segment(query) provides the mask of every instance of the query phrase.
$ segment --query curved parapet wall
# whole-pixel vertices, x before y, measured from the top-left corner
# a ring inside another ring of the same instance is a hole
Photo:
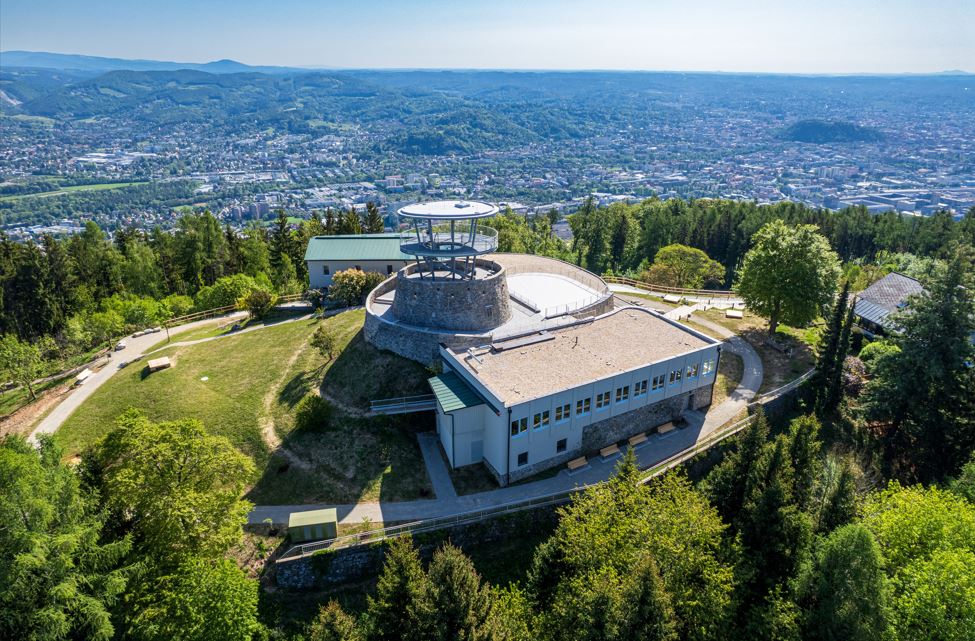
[[[578,301],[576,305],[557,306],[547,317],[568,316],[579,318],[597,316],[614,309],[613,293],[605,281],[595,274],[583,268],[556,258],[534,255],[510,253],[494,253],[485,257],[503,265],[508,276],[526,273],[552,274],[572,279],[584,285],[595,293],[592,299]]]
[[[510,320],[509,296],[505,268],[494,261],[477,260],[476,267],[490,273],[483,278],[461,279],[418,277],[416,265],[410,265],[400,270],[395,277],[395,295],[391,312],[398,322],[439,330],[474,332],[493,329]]]

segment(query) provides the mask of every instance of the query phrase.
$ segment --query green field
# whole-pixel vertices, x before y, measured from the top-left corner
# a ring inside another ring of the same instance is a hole
[[[129,365],[98,389],[62,426],[56,435],[68,455],[73,455],[111,430],[115,417],[131,406],[144,410],[152,420],[198,418],[209,432],[226,436],[255,462],[258,471],[248,498],[258,503],[349,502],[357,500],[400,500],[433,496],[413,431],[429,427],[430,418],[399,419],[362,416],[371,398],[416,393],[424,387],[427,374],[422,366],[369,346],[362,338],[363,310],[355,310],[322,321],[309,319],[281,323],[262,329],[192,345],[163,348],[153,356],[169,355],[175,366],[148,376],[142,362]],[[294,428],[293,410],[302,397],[319,389],[323,395],[335,401],[338,408],[330,427],[304,432]],[[306,344],[321,321],[332,328],[343,351],[329,364]],[[270,430],[287,450],[273,452],[263,429]]]
[[[57,190],[27,194],[23,194],[0,197],[0,202],[18,200],[39,197],[47,197],[64,195],[72,192],[95,191],[100,191],[116,189],[143,184],[147,184],[146,180],[137,182],[104,183],[84,185],[76,185],[63,187]]]

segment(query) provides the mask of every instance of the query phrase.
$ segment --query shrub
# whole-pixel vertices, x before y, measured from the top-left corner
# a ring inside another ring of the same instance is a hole
[[[236,275],[219,278],[213,285],[201,288],[195,298],[197,310],[204,310],[235,305],[238,300],[244,297],[251,291],[262,288],[258,282],[253,278],[244,274],[234,274]],[[269,285],[262,289],[270,289]]]
[[[356,268],[337,272],[333,278],[333,283],[328,290],[329,299],[345,305],[359,305],[363,303],[368,293],[385,279],[384,275],[374,272],[365,272]]]
[[[295,425],[298,430],[326,430],[330,425],[334,409],[330,402],[315,394],[308,394],[298,403],[295,409]]]
[[[866,367],[867,372],[872,374],[875,370],[879,362],[889,355],[899,352],[900,348],[896,345],[885,340],[878,340],[870,343],[863,347],[859,355],[859,357]]]
[[[237,301],[237,308],[247,310],[252,318],[261,319],[268,315],[277,302],[277,296],[266,290],[262,289],[255,289]]]

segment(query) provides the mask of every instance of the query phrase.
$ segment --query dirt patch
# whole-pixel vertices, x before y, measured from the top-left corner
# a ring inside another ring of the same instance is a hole
[[[34,426],[38,422],[49,412],[54,409],[72,389],[72,380],[54,388],[47,390],[39,396],[37,400],[21,407],[9,415],[0,419],[0,438],[10,435],[20,435],[27,436]]]
[[[278,390],[284,383],[285,378],[295,362],[307,345],[303,343],[292,354],[283,370],[282,378],[273,385],[269,387],[263,398],[263,415],[260,420],[261,436],[271,452],[279,453],[292,465],[307,470],[311,470],[311,465],[303,460],[299,456],[282,445],[282,442],[277,432],[272,416],[272,406],[277,395]]]

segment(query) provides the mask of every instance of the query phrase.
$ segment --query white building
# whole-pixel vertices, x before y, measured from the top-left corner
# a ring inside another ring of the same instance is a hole
[[[540,333],[458,353],[445,346],[440,348],[445,372],[429,381],[437,399],[437,432],[452,468],[483,462],[501,484],[515,481],[677,419],[685,409],[698,410],[710,405],[720,349],[717,341],[644,308],[626,307],[554,331]]]
[[[354,268],[369,272],[374,272],[389,275],[404,267],[412,257],[400,252],[400,235],[396,233],[332,236],[317,236],[310,239],[306,250],[305,259],[309,276],[309,286],[313,289],[321,289],[331,285],[333,276],[336,272]]]

